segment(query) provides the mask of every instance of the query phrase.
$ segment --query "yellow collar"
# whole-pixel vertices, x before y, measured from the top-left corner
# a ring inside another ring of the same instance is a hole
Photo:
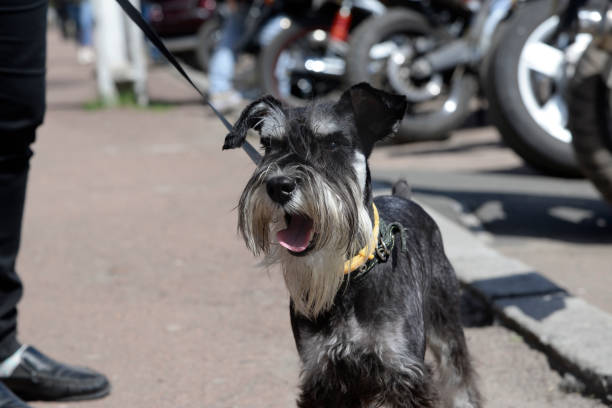
[[[369,260],[374,258],[374,253],[376,248],[378,244],[379,234],[379,215],[376,206],[372,202],[374,220],[374,224],[371,238],[369,244],[360,250],[357,255],[346,261],[344,265],[344,274],[349,274],[363,265]]]

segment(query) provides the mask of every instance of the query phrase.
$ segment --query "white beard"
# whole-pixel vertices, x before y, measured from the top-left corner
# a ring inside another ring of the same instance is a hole
[[[344,263],[368,244],[372,233],[372,224],[368,211],[362,203],[362,177],[357,176],[354,182],[348,183],[349,193],[357,204],[357,208],[352,208],[317,174],[310,173],[308,179],[310,183],[304,183],[291,200],[281,208],[268,197],[263,182],[244,192],[239,210],[241,215],[240,229],[247,245],[256,256],[263,252],[265,256],[260,265],[268,267],[278,264],[282,270],[286,285],[294,305],[295,311],[309,318],[315,318],[323,312],[330,309],[344,278]],[[313,220],[314,238],[314,246],[304,256],[295,256],[276,242],[276,233],[285,227],[284,216],[286,212],[306,215]],[[351,228],[349,214],[356,211],[356,225]],[[270,169],[259,178],[262,180],[277,169]],[[353,237],[348,233],[354,231]]]

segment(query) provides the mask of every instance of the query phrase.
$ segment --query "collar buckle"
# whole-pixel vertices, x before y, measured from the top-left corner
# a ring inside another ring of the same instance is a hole
[[[375,251],[377,256],[382,262],[386,262],[388,260],[390,253],[389,247],[387,245],[384,241],[385,240],[381,237],[383,236],[379,237],[379,242],[377,246]],[[393,246],[392,242],[391,244],[391,248]]]

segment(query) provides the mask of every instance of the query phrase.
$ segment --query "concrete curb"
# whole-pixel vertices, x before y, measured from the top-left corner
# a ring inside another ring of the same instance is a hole
[[[447,255],[452,263],[461,282],[470,290],[486,301],[499,318],[507,325],[525,336],[546,353],[556,368],[571,374],[584,384],[584,392],[598,396],[608,403],[612,402],[612,316],[570,294],[527,265],[507,257],[488,247],[473,234],[427,206],[420,203],[435,220],[441,230]]]

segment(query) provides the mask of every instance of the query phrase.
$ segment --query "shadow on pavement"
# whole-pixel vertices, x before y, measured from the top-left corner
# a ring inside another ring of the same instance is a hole
[[[562,291],[548,293],[534,294],[527,297],[519,296],[510,296],[494,299],[494,301],[500,301],[500,306],[504,308],[515,307],[519,309],[523,315],[527,316],[536,321],[540,322],[559,311],[566,308],[566,297],[569,296],[566,292]],[[461,319],[464,327],[480,327],[489,326],[494,323],[494,314],[490,305],[478,295],[474,293],[474,289],[466,288],[462,289],[461,304]],[[477,281],[473,283],[477,286],[486,286],[503,284],[503,278],[501,279],[486,279]]]
[[[565,297],[569,296],[568,292],[537,272],[522,272],[500,277],[480,279],[471,282],[470,286],[488,298],[492,302],[499,302],[505,307],[513,306],[519,308],[523,314],[537,321],[541,321],[558,311],[566,308]]]
[[[589,198],[502,192],[462,191],[421,187],[416,187],[412,190],[418,194],[445,196],[461,203],[465,212],[474,214],[480,221],[485,229],[496,235],[536,237],[579,243],[612,243],[612,207],[601,200]]]
[[[559,311],[566,308],[566,303],[565,299],[567,295],[556,295],[554,296],[541,296],[528,299],[520,298],[512,298],[504,299],[503,304],[503,308],[516,307],[526,316],[540,322]]]
[[[496,175],[494,174],[505,175],[534,176],[543,176],[541,173],[526,165],[517,166],[502,169],[490,170],[485,171],[481,170],[477,173],[482,174],[487,174]]]
[[[416,156],[435,155],[447,153],[455,153],[473,151],[498,147],[505,147],[501,142],[473,142],[471,143],[463,143],[459,145],[444,147],[440,146],[430,147],[420,149],[416,147],[410,150],[404,150],[396,149],[388,152],[388,156],[394,158],[406,156]]]
[[[196,95],[192,98],[180,99],[175,99],[153,98],[148,102],[152,105],[168,105],[172,107],[190,106],[194,106],[199,105],[206,106],[206,105],[202,98]]]
[[[465,327],[483,327],[492,325],[494,322],[494,315],[489,305],[482,299],[478,296],[474,294],[472,290],[471,290],[462,287],[460,305],[460,314],[462,325]]]

